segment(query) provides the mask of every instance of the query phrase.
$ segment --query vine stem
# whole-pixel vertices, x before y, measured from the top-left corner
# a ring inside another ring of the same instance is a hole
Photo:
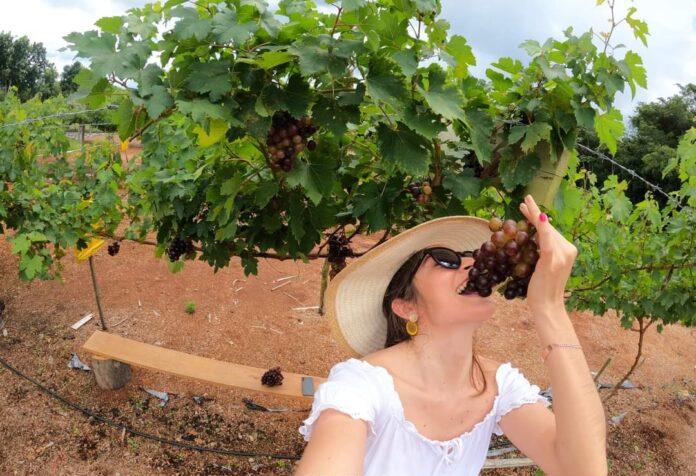
[[[340,16],[342,12],[343,8],[342,6],[338,7],[337,6],[338,10],[336,16],[336,18],[333,26],[330,35],[332,38],[337,28]]]
[[[639,365],[640,359],[642,355],[645,334],[647,330],[655,321],[649,320],[647,324],[644,325],[644,318],[642,317],[637,319],[639,323],[639,333],[638,350],[633,364],[629,370],[613,388],[611,392],[601,401],[605,403],[615,395],[623,383],[629,378]]]
[[[640,267],[621,270],[621,274],[627,274],[632,272],[641,271],[666,270],[671,272],[675,269],[687,269],[696,268],[696,261],[691,263],[685,263],[681,266],[677,266],[673,264],[665,265],[649,265]],[[597,283],[591,286],[584,288],[577,288],[568,290],[574,293],[579,292],[589,291],[597,288],[613,277],[611,276],[607,276]]]

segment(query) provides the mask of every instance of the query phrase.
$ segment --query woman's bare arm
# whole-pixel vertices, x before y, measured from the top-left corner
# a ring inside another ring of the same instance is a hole
[[[295,471],[295,476],[314,476],[325,475],[358,476],[362,474],[368,431],[368,424],[364,420],[356,419],[336,410],[329,409],[322,411],[314,426],[311,438]]]

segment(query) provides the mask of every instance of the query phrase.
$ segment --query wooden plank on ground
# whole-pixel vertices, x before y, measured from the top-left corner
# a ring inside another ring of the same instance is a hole
[[[111,359],[134,366],[172,374],[205,382],[269,393],[310,399],[314,397],[302,396],[301,379],[305,375],[287,372],[283,372],[284,379],[282,385],[275,387],[268,387],[261,384],[261,378],[267,369],[253,367],[215,360],[140,342],[102,331],[95,331],[83,346],[85,351],[98,357]],[[312,376],[315,390],[326,378]]]

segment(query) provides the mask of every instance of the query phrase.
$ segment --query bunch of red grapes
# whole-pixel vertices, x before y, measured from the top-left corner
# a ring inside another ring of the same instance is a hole
[[[524,219],[517,222],[509,219],[504,221],[494,216],[489,222],[489,228],[493,233],[490,240],[486,241],[473,255],[475,261],[473,266],[469,272],[469,276],[464,293],[477,293],[484,298],[491,295],[493,287],[501,283],[505,283],[504,295],[506,299],[513,299],[517,297],[526,297],[528,285],[540,255],[536,231],[530,223]]]
[[[429,182],[425,181],[423,182],[417,181],[412,183],[411,183],[407,189],[412,195],[415,200],[420,204],[424,204],[428,202],[432,193],[432,189]]]
[[[284,378],[281,371],[281,367],[276,367],[270,369],[264,373],[261,379],[261,383],[266,386],[272,387],[276,386],[281,385]]]
[[[194,252],[194,248],[192,240],[188,239],[184,240],[177,238],[171,242],[170,246],[166,250],[169,260],[172,262],[178,261],[181,256],[190,254]]]
[[[350,246],[347,237],[342,233],[340,234],[335,234],[330,237],[328,241],[328,260],[331,266],[329,276],[332,279],[342,270],[346,267],[346,258],[353,256],[353,252]]]
[[[112,243],[107,247],[108,254],[111,256],[116,256],[118,253],[120,249],[120,244],[116,241]]]
[[[306,149],[313,151],[316,147],[316,142],[308,138],[317,130],[312,124],[312,118],[306,115],[300,119],[295,118],[289,113],[285,111],[280,111],[275,113],[272,119],[272,126],[269,131],[267,138],[267,154],[268,158],[271,162],[271,168],[275,171],[280,171],[289,172],[294,166],[296,155]]]

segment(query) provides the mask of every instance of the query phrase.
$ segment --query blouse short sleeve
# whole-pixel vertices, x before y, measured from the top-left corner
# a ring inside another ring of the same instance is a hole
[[[309,441],[311,437],[315,423],[324,409],[334,409],[346,414],[355,419],[361,419],[368,423],[370,430],[374,435],[374,425],[378,399],[378,393],[376,388],[365,368],[355,358],[338,364],[332,368],[326,381],[320,385],[314,395],[314,399],[309,417],[303,421],[299,431],[304,437],[305,441]]]
[[[549,400],[545,397],[539,394],[540,388],[536,385],[531,384],[518,369],[513,367],[508,363],[503,365],[508,366],[499,385],[499,402],[496,413],[494,433],[499,436],[503,435],[503,430],[500,428],[499,423],[502,417],[509,412],[523,405],[541,402],[547,407],[550,406]]]

